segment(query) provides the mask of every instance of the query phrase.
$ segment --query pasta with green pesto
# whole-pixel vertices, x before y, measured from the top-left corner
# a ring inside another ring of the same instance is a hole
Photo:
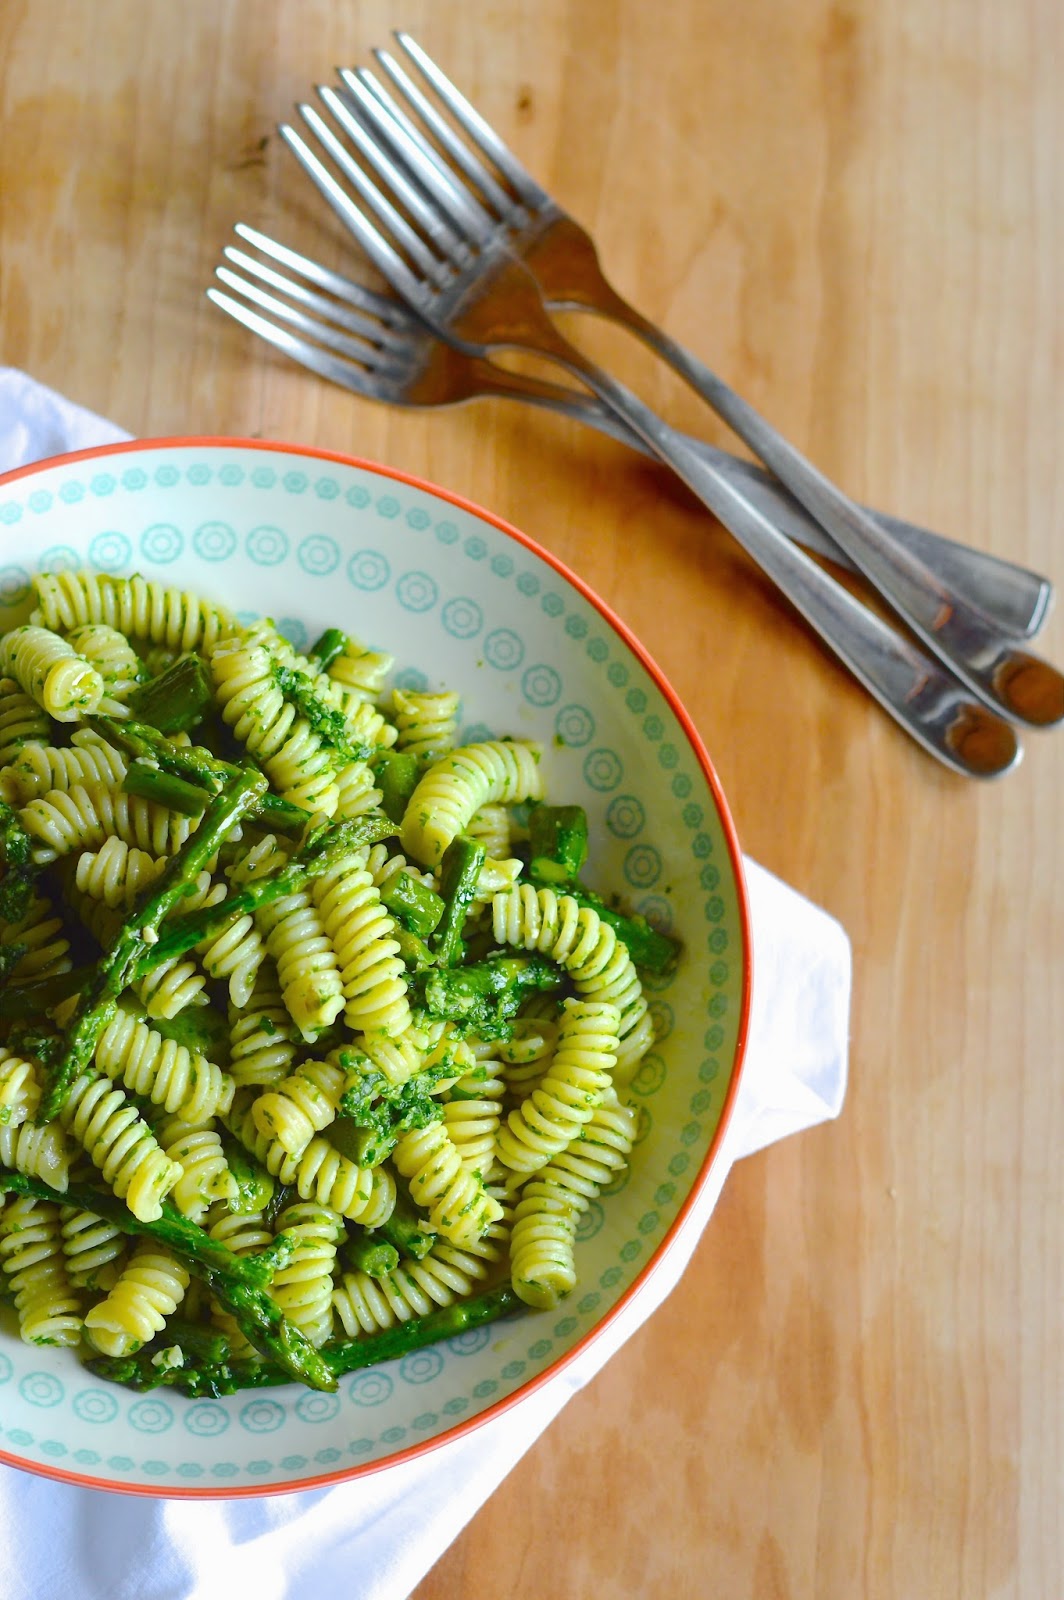
[[[281,1341],[328,1354],[501,1289],[536,1309],[557,1306],[579,1283],[578,1225],[595,1198],[622,1178],[637,1131],[627,1088],[654,1036],[640,970],[665,971],[677,950],[639,919],[605,908],[580,881],[588,824],[582,812],[545,796],[540,745],[506,735],[459,742],[459,689],[395,687],[392,653],[332,627],[304,654],[265,619],[245,625],[222,603],[140,577],[65,571],[39,575],[30,619],[0,637],[0,1261],[27,1341],[73,1347],[97,1374],[141,1386],[164,1382],[201,1395],[265,1381],[273,1322]],[[218,1288],[228,1267],[260,1273],[272,1312],[244,1315]],[[240,787],[239,821],[224,809]]]

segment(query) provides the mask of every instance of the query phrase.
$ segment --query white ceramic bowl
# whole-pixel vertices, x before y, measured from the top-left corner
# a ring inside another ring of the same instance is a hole
[[[397,684],[462,691],[462,742],[502,732],[542,741],[547,796],[586,807],[593,837],[588,879],[601,890],[613,889],[683,941],[685,954],[673,976],[647,984],[659,1036],[633,1084],[642,1124],[628,1175],[583,1218],[577,1253],[579,1285],[560,1310],[522,1315],[345,1378],[333,1396],[288,1387],[199,1402],[165,1390],[142,1396],[99,1381],[68,1352],[24,1345],[6,1322],[0,1336],[0,1459],[68,1481],[160,1495],[234,1495],[322,1485],[425,1451],[526,1396],[572,1359],[644,1285],[710,1172],[737,1083],[749,1002],[749,927],[738,845],[720,788],[692,722],[645,652],[602,602],[543,550],[493,516],[424,483],[372,464],[300,448],[242,441],[188,439],[115,446],[61,458],[0,478],[0,627],[25,620],[34,571],[85,567],[190,587],[247,616],[268,614],[299,647],[332,623],[395,655]]]

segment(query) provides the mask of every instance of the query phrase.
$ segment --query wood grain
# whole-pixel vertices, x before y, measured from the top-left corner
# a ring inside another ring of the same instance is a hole
[[[854,494],[1064,578],[1064,142],[1062,9],[1051,0],[745,0],[514,0],[408,0],[401,16],[379,0],[6,1],[0,12],[0,354],[137,433],[247,433],[354,451],[432,478],[507,517],[575,566],[639,633],[687,702],[716,760],[748,852],[841,918],[853,937],[856,975],[850,1095],[841,1121],[740,1164],[685,1279],[666,1305],[538,1443],[417,1590],[417,1600],[484,1594],[705,1597],[1033,1597],[1060,1593],[1062,1549],[1062,958],[1064,954],[1064,737],[1031,737],[1023,768],[997,786],[975,789],[934,768],[832,664],[732,545],[654,469],[568,424],[492,404],[428,417],[375,409],[287,367],[214,312],[201,292],[238,217],[337,261],[344,244],[273,132],[295,99],[403,21],[435,53],[532,169],[595,233],[617,286],[700,352]],[[623,336],[596,328],[587,341],[677,423],[725,437],[680,385]],[[1046,629],[1046,653],[1064,656],[1060,617]]]

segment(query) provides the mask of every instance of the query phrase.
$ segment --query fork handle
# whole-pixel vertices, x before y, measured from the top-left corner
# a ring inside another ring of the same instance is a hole
[[[1048,579],[1024,567],[872,508],[866,508],[898,542],[918,557],[942,581],[949,584],[1013,638],[1032,639],[1048,617],[1054,588]],[[853,572],[854,564],[803,505],[771,475],[755,464],[686,434],[688,443],[736,484],[777,529],[801,545]],[[511,373],[485,360],[481,364],[484,385],[495,395],[538,405],[581,422],[656,460],[655,452],[606,407],[566,386]]]
[[[665,463],[720,520],[834,652],[887,711],[923,748],[954,770],[968,776],[993,777],[1009,769],[1020,757],[1015,729],[998,714],[968,697],[958,680],[908,638],[878,618],[782,534],[736,484],[704,456],[699,445],[673,429],[627,389],[576,350],[555,328],[536,348],[567,366]]]
[[[729,425],[817,521],[898,614],[976,694],[1011,717],[1032,726],[1049,726],[1064,720],[1064,675],[1032,653],[1017,648],[979,608],[970,604],[955,587],[937,577],[919,557],[893,541],[873,517],[844,494],[746,402],[701,361],[623,302],[626,324],[648,342]]]

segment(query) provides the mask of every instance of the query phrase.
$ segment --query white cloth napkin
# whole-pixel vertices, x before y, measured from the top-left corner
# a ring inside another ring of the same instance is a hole
[[[0,1533],[4,1600],[36,1600],[61,1594],[68,1600],[212,1600],[242,1591],[258,1600],[318,1600],[331,1593],[345,1600],[404,1600],[547,1425],[666,1298],[681,1276],[713,1211],[731,1162],[785,1136],[839,1115],[845,1090],[851,964],[849,940],[838,923],[756,864],[746,860],[753,929],[755,982],[746,1069],[714,1178],[646,1288],[582,1357],[551,1383],[466,1439],[350,1484],[315,1491],[231,1501],[150,1500],[71,1487],[12,1469],[0,1469]],[[0,369],[0,472],[62,452],[125,439],[129,435],[12,369]]]

